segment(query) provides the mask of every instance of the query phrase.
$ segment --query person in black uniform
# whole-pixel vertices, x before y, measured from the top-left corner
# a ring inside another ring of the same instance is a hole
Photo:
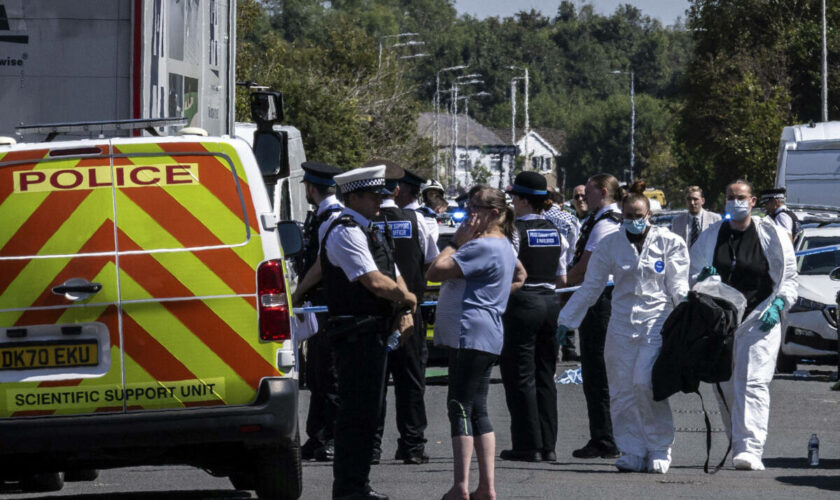
[[[407,464],[420,464],[429,462],[425,451],[425,440],[424,434],[427,424],[424,396],[425,392],[425,371],[428,354],[425,336],[419,330],[417,335],[412,335],[400,347],[389,354],[386,376],[386,389],[383,393],[382,410],[377,430],[372,463],[378,463],[381,455],[381,442],[387,410],[386,398],[388,374],[393,377],[396,403],[396,422],[400,436],[395,458]],[[408,290],[418,298],[422,298],[425,291],[425,264],[432,261],[440,252],[428,236],[428,231],[418,211],[399,208],[394,199],[402,189],[403,182],[399,179],[387,179],[391,176],[386,172],[386,189],[378,216],[375,220],[381,231],[389,231],[394,243],[394,256]],[[388,170],[403,170],[393,162],[386,160],[376,160],[368,163],[385,164]],[[419,308],[414,318],[414,325],[423,324]]]
[[[411,335],[412,315],[417,309],[417,298],[408,291],[394,261],[391,240],[370,223],[378,215],[385,179],[385,165],[351,170],[334,178],[342,192],[346,206],[339,217],[331,223],[323,235],[320,256],[329,321],[329,331],[336,357],[339,395],[339,406],[335,429],[335,446],[333,499],[388,499],[386,495],[375,492],[368,483],[376,429],[384,387],[387,356],[385,339],[397,328],[407,337]],[[411,314],[401,314],[401,310],[408,310]]]
[[[511,294],[503,317],[504,341],[500,359],[500,367],[508,409],[511,415],[511,435],[512,449],[503,450],[500,454],[501,459],[533,462],[556,460],[555,447],[558,426],[556,385],[554,381],[558,352],[555,336],[559,304],[554,292],[556,286],[565,285],[567,242],[553,223],[540,214],[548,195],[545,177],[535,172],[522,172],[516,176],[510,192],[516,217],[513,243],[518,252],[518,257],[527,272],[527,278],[522,288]]]
[[[589,309],[580,326],[580,348],[582,367],[583,389],[587,404],[590,432],[590,439],[586,445],[572,453],[575,458],[618,458],[620,453],[615,443],[612,430],[608,382],[604,357],[606,334],[611,312],[612,287],[607,287],[594,305]],[[571,267],[567,275],[567,284],[573,286],[582,283],[591,255],[603,237],[619,230],[621,222],[621,213],[616,202],[620,186],[614,176],[607,174],[599,174],[589,178],[585,187],[585,201],[590,214],[583,222]]]
[[[305,375],[310,392],[310,400],[306,424],[307,441],[301,448],[301,455],[304,460],[332,461],[334,452],[333,432],[338,404],[338,399],[334,352],[329,343],[328,335],[324,331],[327,324],[327,314],[317,314],[319,332],[307,340]],[[308,213],[304,231],[306,243],[298,273],[302,278],[292,297],[293,306],[300,307],[305,300],[315,304],[324,304],[323,291],[320,286],[321,268],[318,256],[320,245],[320,228],[338,217],[343,207],[336,197],[336,184],[332,177],[343,172],[339,167],[316,162],[305,162],[301,165],[305,173],[302,181],[305,186],[307,201],[317,209]]]

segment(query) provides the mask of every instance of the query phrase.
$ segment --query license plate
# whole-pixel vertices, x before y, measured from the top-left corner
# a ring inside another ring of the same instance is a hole
[[[0,370],[19,370],[92,366],[98,365],[98,342],[94,339],[87,340],[61,341],[27,342],[0,344]]]

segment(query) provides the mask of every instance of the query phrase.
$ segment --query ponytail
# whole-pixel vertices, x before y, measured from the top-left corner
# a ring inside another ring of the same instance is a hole
[[[512,207],[505,205],[504,218],[500,226],[503,233],[504,233],[508,240],[513,241],[513,236],[515,229],[514,220],[515,222],[515,215],[514,211]]]

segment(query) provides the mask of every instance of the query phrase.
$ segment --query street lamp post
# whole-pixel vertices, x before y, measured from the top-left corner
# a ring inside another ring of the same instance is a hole
[[[441,174],[439,167],[439,160],[438,149],[440,144],[439,129],[440,101],[440,76],[442,72],[457,71],[467,68],[467,65],[458,65],[456,66],[442,68],[436,72],[435,83],[435,91],[433,100],[434,116],[434,129],[433,144],[435,151],[435,174],[439,180],[441,176]]]
[[[419,36],[419,33],[404,32],[406,33],[402,33],[391,35],[384,35],[379,38],[378,65],[378,70],[381,70],[381,64],[383,49],[383,44],[384,40],[391,38],[399,38]],[[393,47],[415,45],[424,45],[426,42],[418,41],[409,41],[409,42],[394,44]]]
[[[464,95],[457,98],[464,100],[465,129],[464,136],[464,147],[469,156],[469,103],[471,98],[476,97],[483,97],[493,95],[490,93],[485,91],[481,91],[473,94]]]
[[[630,92],[631,114],[630,145],[630,158],[629,179],[629,183],[633,183],[634,179],[635,147],[635,109],[634,86],[634,71],[630,68],[629,71],[614,70],[610,74],[629,74],[630,78]]]
[[[822,104],[822,122],[828,122],[828,79],[827,75],[828,71],[827,58],[826,20],[826,1],[822,0],[822,80],[821,98]]]
[[[470,74],[457,77],[453,80],[451,92],[450,96],[451,100],[452,118],[452,143],[451,170],[448,176],[447,184],[451,184],[457,173],[458,161],[457,152],[458,134],[459,136],[458,123],[458,93],[460,85],[468,85],[481,84],[485,83],[480,78],[483,75],[478,74]]]
[[[530,164],[530,154],[528,148],[528,135],[530,130],[529,121],[529,70],[527,67],[523,68],[515,66],[509,66],[509,69],[514,70],[520,70],[524,71],[524,104],[525,108],[524,139],[524,147],[526,158],[526,164]],[[512,96],[514,93],[515,87],[512,79]],[[515,137],[512,138],[515,145]],[[514,130],[513,125],[511,130]]]

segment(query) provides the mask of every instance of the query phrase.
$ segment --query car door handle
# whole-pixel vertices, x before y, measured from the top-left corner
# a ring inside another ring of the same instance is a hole
[[[102,289],[102,285],[99,283],[87,283],[89,284],[71,285],[64,284],[52,288],[52,293],[59,295],[64,295],[70,293],[79,293],[94,294],[98,292]]]

